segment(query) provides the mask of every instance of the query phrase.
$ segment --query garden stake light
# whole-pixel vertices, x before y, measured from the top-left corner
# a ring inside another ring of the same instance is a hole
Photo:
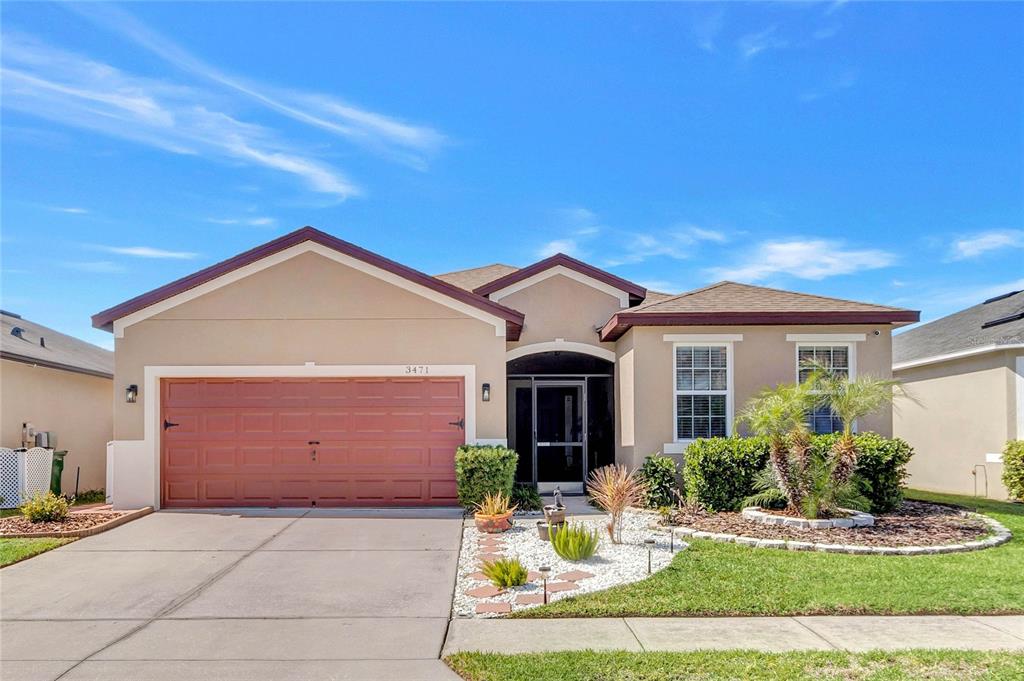
[[[652,574],[652,553],[655,543],[655,539],[648,539],[643,542],[647,545],[648,551],[648,575]]]
[[[549,566],[543,566],[539,568],[543,578],[543,603],[546,605],[548,602],[548,597],[547,584],[548,574],[551,569]]]

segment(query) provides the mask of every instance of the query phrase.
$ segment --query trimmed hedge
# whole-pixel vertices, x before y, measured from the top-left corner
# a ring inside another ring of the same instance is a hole
[[[761,437],[696,439],[686,450],[684,464],[684,484],[689,498],[714,511],[737,510],[744,498],[754,493],[753,484],[754,476],[767,465],[769,448],[767,439]],[[880,513],[896,509],[903,502],[903,487],[907,474],[906,466],[914,451],[904,440],[885,438],[875,433],[867,432],[855,436],[860,454],[856,471],[863,482],[861,491],[870,500],[872,512]],[[826,453],[839,435],[812,435],[812,447],[818,453]]]
[[[458,499],[461,505],[467,508],[472,508],[488,494],[499,492],[512,497],[518,455],[515,451],[502,446],[462,445],[457,449],[455,457],[455,467]]]
[[[636,472],[637,478],[646,485],[643,500],[644,507],[654,509],[676,505],[677,479],[677,472],[678,466],[675,460],[670,457],[658,454],[648,455],[643,465]]]
[[[1010,497],[1024,501],[1024,440],[1019,439],[1007,441],[1003,454],[1003,467],[1002,480],[1008,491]]]

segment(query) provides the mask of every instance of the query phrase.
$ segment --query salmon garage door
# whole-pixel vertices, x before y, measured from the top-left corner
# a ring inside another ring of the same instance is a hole
[[[464,441],[464,382],[462,378],[413,378],[233,379],[164,379],[161,384],[161,496],[164,507],[269,506],[402,506],[455,504],[454,453]]]

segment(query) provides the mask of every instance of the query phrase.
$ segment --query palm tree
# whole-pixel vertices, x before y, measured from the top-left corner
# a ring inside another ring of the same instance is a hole
[[[813,402],[810,386],[805,384],[781,384],[773,388],[766,388],[749,400],[737,419],[737,423],[746,424],[752,433],[766,437],[769,442],[770,466],[779,487],[787,499],[788,507],[796,512],[800,509],[803,495],[802,472],[806,467],[810,449],[809,435],[806,420],[806,415]]]
[[[852,381],[844,374],[831,371],[828,367],[819,363],[812,362],[805,364],[813,370],[805,383],[812,393],[814,406],[829,408],[834,416],[839,419],[843,428],[831,450],[834,458],[833,478],[840,484],[849,481],[856,466],[858,453],[853,433],[854,424],[858,419],[874,413],[891,404],[896,394],[907,396],[900,381],[867,375],[859,376]]]

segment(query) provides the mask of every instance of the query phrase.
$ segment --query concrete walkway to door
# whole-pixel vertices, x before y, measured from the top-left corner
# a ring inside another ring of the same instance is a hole
[[[160,512],[3,569],[0,579],[0,659],[4,679],[35,681],[102,679],[153,681],[192,679],[240,680],[391,679],[429,680],[458,678],[438,659],[448,626],[463,519],[458,509],[392,511],[252,509],[198,512]]]

